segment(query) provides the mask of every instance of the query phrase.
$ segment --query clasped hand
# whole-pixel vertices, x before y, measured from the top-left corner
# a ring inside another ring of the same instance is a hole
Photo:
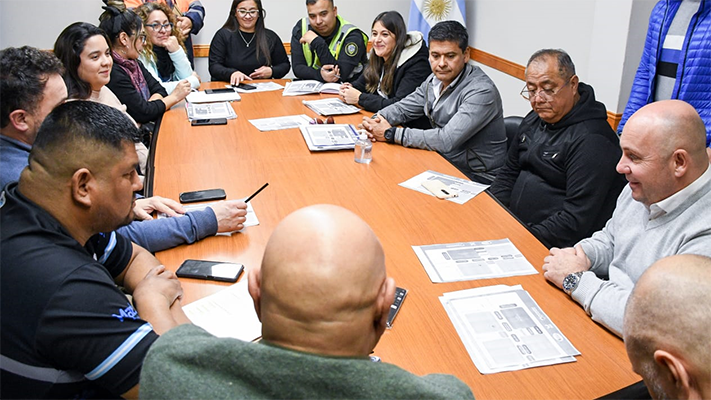
[[[550,249],[549,255],[544,258],[544,262],[542,269],[544,272],[544,277],[558,287],[562,289],[562,283],[566,276],[572,273],[582,271],[586,271],[590,269],[591,263],[583,249],[580,245],[576,245],[573,249],[572,247],[562,249],[554,247]]]
[[[363,117],[362,122],[358,128],[366,130],[368,136],[373,142],[378,141],[385,141],[384,135],[386,130],[392,127],[391,125],[385,118],[378,114],[377,114],[371,118]]]

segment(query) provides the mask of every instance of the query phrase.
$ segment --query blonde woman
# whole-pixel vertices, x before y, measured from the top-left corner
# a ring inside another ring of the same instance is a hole
[[[172,91],[181,80],[186,79],[190,82],[192,88],[197,89],[200,85],[200,78],[192,69],[186,53],[182,34],[178,29],[175,16],[165,4],[159,3],[145,3],[134,10],[142,18],[147,40],[138,59],[150,73],[168,92]]]

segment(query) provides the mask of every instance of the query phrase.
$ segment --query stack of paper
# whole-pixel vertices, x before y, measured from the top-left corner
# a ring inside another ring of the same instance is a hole
[[[575,356],[580,354],[520,285],[512,286],[498,285],[447,293],[444,293],[440,300],[469,354],[480,373],[487,374],[576,361]]]
[[[315,112],[323,116],[342,115],[352,114],[360,112],[360,108],[345,103],[337,98],[327,98],[325,99],[313,100],[309,101],[305,100],[301,102]]]
[[[412,247],[433,283],[438,283],[526,275],[537,274],[537,271],[508,238],[499,240],[482,241],[416,246]]]
[[[185,105],[188,118],[191,121],[201,119],[216,119],[220,118],[231,119],[236,119],[237,115],[229,102],[201,103],[198,104],[194,103],[186,102]]]
[[[328,94],[339,94],[341,83],[324,83],[314,80],[301,80],[287,83],[282,96],[295,96],[321,93]]]
[[[255,87],[255,89],[246,90],[235,86],[234,89],[241,93],[254,93],[270,91],[274,91],[284,89],[284,86],[278,84],[274,82],[256,82],[246,81],[242,83],[244,83]],[[234,87],[229,85],[228,85],[225,87]]]
[[[261,336],[261,323],[256,314],[253,301],[248,292],[247,285],[248,279],[244,276],[241,281],[219,292],[184,306],[183,310],[189,319],[196,325],[201,327],[210,333],[218,337],[230,337],[245,341],[253,341]]]
[[[278,117],[266,118],[249,120],[255,127],[261,131],[267,131],[280,130],[300,127],[309,125],[313,119],[304,114],[297,115]]]
[[[241,96],[237,92],[233,90],[226,93],[207,93],[204,91],[191,92],[186,98],[186,101],[193,103],[207,103],[214,102],[233,101],[237,101],[241,100]]]
[[[347,124],[320,124],[316,125],[308,125],[299,127],[309,149],[313,151],[341,150],[348,149],[354,149],[355,143],[359,136],[354,126]]]

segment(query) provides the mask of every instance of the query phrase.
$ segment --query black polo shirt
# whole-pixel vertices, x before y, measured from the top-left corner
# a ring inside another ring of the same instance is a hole
[[[114,277],[120,275],[129,263],[132,252],[132,242],[114,233],[94,235],[84,247],[74,240],[55,218],[19,193],[16,183],[10,183],[0,195],[0,253],[2,260],[0,267],[0,364],[1,374],[0,398],[56,398],[119,395],[138,384],[141,365],[148,348],[157,337],[150,324],[140,318],[125,296],[115,285]]]

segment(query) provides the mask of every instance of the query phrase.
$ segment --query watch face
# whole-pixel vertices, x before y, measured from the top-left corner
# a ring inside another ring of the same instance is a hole
[[[566,276],[563,282],[563,289],[566,293],[570,294],[575,287],[576,287],[578,282],[580,278],[579,275],[573,273]]]

